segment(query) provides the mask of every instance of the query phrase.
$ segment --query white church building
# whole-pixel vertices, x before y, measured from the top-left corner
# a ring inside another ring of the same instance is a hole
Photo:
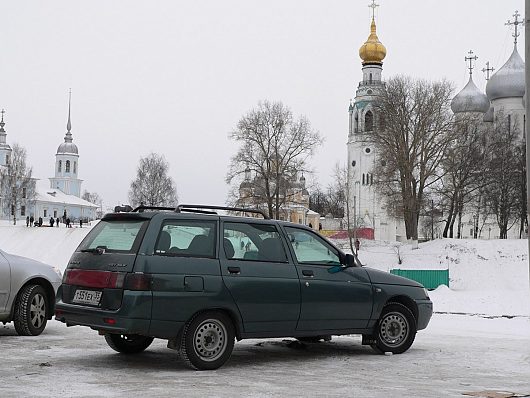
[[[33,216],[36,221],[41,216],[46,225],[50,217],[63,219],[64,215],[72,221],[85,220],[95,220],[98,206],[85,200],[81,199],[81,190],[82,180],[78,178],[79,168],[79,156],[78,147],[73,142],[71,130],[70,105],[69,100],[67,130],[64,140],[59,146],[55,155],[54,176],[48,179],[49,181],[34,178],[36,187],[36,196],[33,200],[17,209],[17,219],[24,220],[28,216]],[[0,124],[0,166],[8,167],[12,149],[6,142],[5,124],[2,118]],[[12,215],[4,214],[4,218],[12,218]]]
[[[370,134],[376,126],[376,116],[373,104],[384,85],[382,76],[383,62],[387,51],[377,36],[375,17],[373,12],[369,37],[359,50],[359,55],[362,61],[362,79],[355,92],[354,101],[350,103],[348,111],[349,125],[347,146],[348,158],[348,176],[350,183],[349,204],[351,216],[355,218],[355,226],[367,233],[365,237],[372,239],[392,241],[406,241],[405,227],[403,220],[390,216],[384,207],[385,203],[375,190],[373,170],[379,160],[376,148],[370,141]],[[510,23],[515,27],[513,52],[504,65],[487,80],[486,95],[475,85],[471,73],[468,83],[453,99],[451,107],[457,118],[459,114],[471,113],[481,117],[484,123],[493,123],[497,115],[501,113],[514,123],[518,123],[518,130],[524,132],[525,114],[523,99],[525,92],[525,65],[517,50],[518,27],[521,23],[516,12],[514,22]],[[493,215],[490,219],[484,220],[479,238],[492,239],[499,237],[499,230]],[[466,214],[462,219],[461,238],[474,238],[474,222],[472,214]],[[508,238],[518,238],[519,231],[516,225],[508,231]],[[488,73],[493,70],[487,66]],[[377,7],[374,2],[371,7]]]

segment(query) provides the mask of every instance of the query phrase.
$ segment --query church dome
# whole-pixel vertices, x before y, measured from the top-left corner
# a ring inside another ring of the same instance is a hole
[[[451,108],[454,113],[471,112],[479,112],[483,113],[487,112],[490,107],[490,103],[487,96],[479,90],[473,81],[471,75],[465,87],[454,97],[451,103]]]
[[[57,150],[57,154],[78,154],[78,149],[76,145],[72,142],[66,142],[66,138],[64,143],[60,144]]]
[[[366,42],[360,47],[359,52],[359,57],[363,60],[363,64],[368,63],[376,63],[381,64],[386,55],[386,49],[382,43],[380,42],[376,33],[376,27],[375,20],[376,19],[372,18],[371,27],[371,32]]]
[[[486,93],[489,99],[493,100],[501,98],[523,97],[525,90],[525,65],[517,50],[517,47],[515,47],[510,57],[507,61],[490,79],[486,87]]]

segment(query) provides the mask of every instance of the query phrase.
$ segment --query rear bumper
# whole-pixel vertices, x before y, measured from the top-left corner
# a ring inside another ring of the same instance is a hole
[[[417,330],[421,330],[426,328],[432,316],[433,312],[433,303],[429,300],[416,300],[416,302],[418,309]]]
[[[125,291],[124,293],[121,307],[117,310],[106,310],[99,308],[74,304],[64,303],[59,295],[58,300],[55,306],[55,314],[56,320],[65,323],[69,326],[79,325],[86,326],[99,331],[113,333],[134,334],[149,335],[151,312],[152,296],[150,292],[136,291]]]

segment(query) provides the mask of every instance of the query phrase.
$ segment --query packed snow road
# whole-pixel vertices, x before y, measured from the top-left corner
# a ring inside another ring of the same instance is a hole
[[[489,319],[476,316],[446,315],[434,315],[428,328],[417,335],[416,341],[409,351],[401,355],[387,356],[374,354],[370,348],[361,345],[359,336],[335,337],[329,343],[301,344],[292,339],[244,340],[236,344],[231,360],[219,370],[200,372],[188,369],[175,351],[167,349],[163,340],[156,340],[146,352],[133,356],[125,356],[112,351],[101,336],[85,327],[69,327],[52,320],[42,336],[36,337],[18,337],[11,324],[0,328],[1,372],[0,397],[103,397],[167,397],[171,396],[192,397],[257,397],[268,396],[291,397],[462,397],[462,394],[488,390],[530,394],[530,319],[526,317]]]

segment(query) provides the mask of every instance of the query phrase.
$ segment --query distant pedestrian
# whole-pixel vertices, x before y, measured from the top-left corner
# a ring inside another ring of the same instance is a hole
[[[319,231],[323,230],[322,229],[322,223],[319,223]]]
[[[30,221],[30,226],[34,226],[34,218],[32,214],[29,221]]]
[[[360,247],[360,241],[357,239],[356,238],[354,245],[355,243],[355,248],[357,252],[359,251]]]
[[[79,220],[80,226],[81,229],[83,225],[83,220],[81,219]]]
[[[38,226],[41,227],[43,223],[43,221],[42,217],[39,217],[38,222]]]
[[[26,216],[26,225],[28,228],[30,224],[30,220],[29,216]]]
[[[68,228],[72,227],[70,225],[70,218],[67,217],[66,220],[66,227]]]
[[[312,229],[313,227],[311,221],[308,226],[310,226],[308,227]]]
[[[55,222],[55,219],[52,217],[51,216],[49,222],[51,227],[53,227]]]
[[[250,251],[251,245],[251,244],[250,240],[246,243],[245,248],[247,252]]]
[[[56,219],[56,226],[59,227],[59,224],[60,220],[58,216]]]
[[[245,246],[245,244],[243,240],[241,240],[240,245],[240,249],[243,250]]]

